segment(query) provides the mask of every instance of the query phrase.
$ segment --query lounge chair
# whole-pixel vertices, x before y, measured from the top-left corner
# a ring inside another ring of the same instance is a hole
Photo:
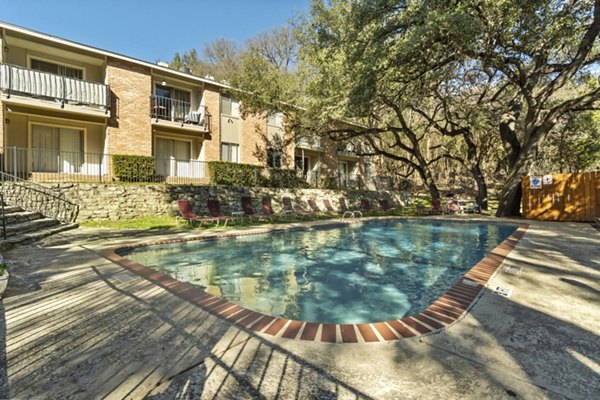
[[[212,198],[207,200],[207,206],[209,211],[209,215],[216,221],[218,227],[219,222],[223,221],[225,227],[229,221],[234,221],[240,219],[232,216],[225,216],[220,208],[220,202],[216,199]]]
[[[324,199],[323,202],[323,204],[327,212],[331,215],[340,216],[338,215],[342,212],[337,210],[336,210],[333,208],[329,199]]]
[[[272,221],[272,214],[256,213],[253,208],[252,201],[250,197],[244,196],[246,197],[241,197],[241,203],[242,209],[244,213],[244,216],[249,218],[251,223],[255,218],[257,223],[262,219]]]
[[[354,218],[359,214],[362,219],[363,215],[360,210],[351,210],[347,207],[346,203],[345,198],[341,197],[340,199],[339,197],[339,202],[340,210],[343,212],[342,219],[346,217],[348,215]]]
[[[303,218],[308,217],[312,216],[310,215],[312,214],[298,206],[293,206],[290,198],[288,197],[282,197],[283,210],[281,211],[285,214],[294,215]]]
[[[361,204],[360,211],[365,214],[370,214],[375,212],[375,211],[371,206],[370,201],[367,199],[363,198],[362,200],[361,198]]]
[[[190,224],[199,223],[201,226],[203,222],[214,222],[214,218],[207,216],[198,216],[194,211],[191,202],[188,200],[181,199],[183,200],[178,200],[179,217],[178,215],[175,219],[181,218],[185,220]]]
[[[385,213],[389,213],[392,209],[387,199],[380,199],[379,202],[380,212]]]
[[[318,207],[314,198],[312,198],[308,200],[309,207],[315,215],[336,215],[336,213],[332,213],[328,211],[325,211]]]
[[[262,215],[266,218],[270,218],[268,219],[272,222],[274,217],[275,218],[282,216],[286,216],[284,215],[275,213],[273,210],[271,202],[271,198],[267,196],[266,196],[262,198]]]

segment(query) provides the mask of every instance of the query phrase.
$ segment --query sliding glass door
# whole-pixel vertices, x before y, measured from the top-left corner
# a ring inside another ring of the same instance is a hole
[[[188,141],[177,140],[173,139],[157,138],[156,141],[156,152],[157,174],[163,176],[172,176],[187,177],[191,176],[191,162],[190,158],[191,150],[191,143]]]
[[[63,128],[41,125],[32,125],[32,172],[49,172],[80,173],[84,162],[83,145],[83,131],[77,129]]]

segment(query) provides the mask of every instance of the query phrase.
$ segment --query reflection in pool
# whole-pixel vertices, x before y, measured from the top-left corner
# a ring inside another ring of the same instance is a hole
[[[203,288],[209,293],[225,298],[246,308],[275,316],[321,323],[355,323],[381,321],[400,318],[426,308],[441,295],[486,254],[516,230],[516,226],[491,223],[471,223],[413,220],[387,220],[332,227],[195,241],[127,250],[123,255],[141,264],[163,272],[178,280],[188,282]]]

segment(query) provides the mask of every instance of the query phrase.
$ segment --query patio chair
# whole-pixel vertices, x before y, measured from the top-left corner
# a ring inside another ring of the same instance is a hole
[[[339,202],[340,210],[343,212],[342,219],[346,217],[348,215],[354,218],[359,214],[362,219],[363,215],[360,210],[351,210],[347,207],[345,198],[341,197],[340,199],[339,197]]]
[[[316,204],[316,200],[313,198],[312,198],[308,200],[308,202],[309,206],[313,213],[318,216],[319,215],[323,215],[321,216],[328,215],[332,215],[329,211],[325,211],[323,210]]]
[[[329,199],[324,199],[323,202],[323,204],[326,210],[330,215],[339,216],[339,214],[342,212],[337,210],[336,210],[333,208],[331,203]]]
[[[311,216],[311,213],[310,213],[302,208],[301,207],[292,205],[291,199],[288,197],[282,197],[283,210],[281,211],[285,214],[289,214],[297,216],[302,218],[306,218]]]
[[[380,212],[385,213],[389,213],[392,209],[387,199],[380,199],[379,202]]]
[[[335,209],[332,205],[330,200],[328,199],[324,199],[323,202],[323,204],[325,208],[327,214],[331,216],[338,216],[344,213],[339,209]]]
[[[219,200],[213,198],[207,199],[207,206],[209,211],[209,215],[216,221],[216,225],[218,226],[219,222],[223,221],[225,227],[229,221],[234,221],[239,219],[238,217],[228,216],[224,215],[220,208],[220,204]]]
[[[241,205],[244,215],[249,218],[250,222],[253,222],[253,219],[256,219],[256,222],[258,222],[262,219],[268,220],[272,222],[272,215],[268,215],[255,212],[252,205],[252,201],[250,197],[246,196],[241,197]]]
[[[178,204],[179,214],[176,218],[176,222],[180,218],[186,220],[189,224],[193,225],[195,223],[199,223],[201,226],[203,222],[214,222],[214,218],[207,216],[199,216],[194,212],[191,201],[183,199],[178,200]]]
[[[375,212],[375,211],[372,207],[369,200],[365,198],[361,199],[361,206],[359,210],[363,213],[366,214],[371,214]]]
[[[276,218],[283,216],[287,216],[285,215],[280,213],[276,213],[274,212],[272,207],[271,198],[268,196],[264,196],[262,199],[262,214],[265,218],[269,218],[270,221],[273,222],[273,219]]]

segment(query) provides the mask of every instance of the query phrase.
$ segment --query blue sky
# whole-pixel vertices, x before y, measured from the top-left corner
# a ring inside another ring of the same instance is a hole
[[[204,44],[223,36],[242,44],[249,38],[259,33],[284,24],[289,19],[308,10],[310,0],[196,0],[192,1],[172,0],[93,0],[0,0],[0,20],[27,28],[147,61],[170,61],[175,52],[182,53],[194,47],[200,52]]]

